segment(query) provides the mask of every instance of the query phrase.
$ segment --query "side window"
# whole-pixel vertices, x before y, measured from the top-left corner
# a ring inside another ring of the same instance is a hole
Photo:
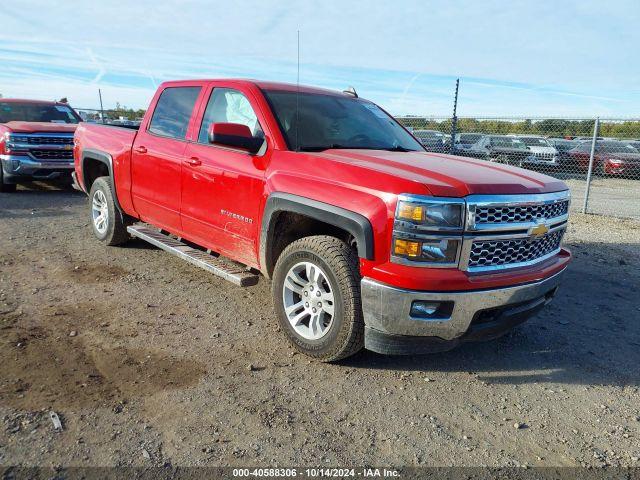
[[[148,130],[152,133],[163,136],[179,139],[185,139],[190,118],[201,87],[168,87],[161,94],[156,105]]]
[[[236,123],[248,126],[254,137],[262,138],[264,135],[256,115],[247,98],[241,93],[233,89],[221,88],[214,88],[208,102],[200,129],[198,139],[199,143],[208,144],[208,130],[211,123]]]

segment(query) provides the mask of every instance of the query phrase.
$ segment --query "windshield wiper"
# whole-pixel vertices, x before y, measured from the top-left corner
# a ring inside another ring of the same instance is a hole
[[[380,150],[390,151],[397,152],[414,152],[419,150],[415,150],[407,148],[397,145],[398,146],[383,148],[377,148]]]
[[[321,151],[329,149],[340,149],[359,148],[357,147],[351,147],[339,144],[329,144],[331,145],[319,146],[303,146],[299,147],[298,151],[311,151],[309,152],[317,151]]]
[[[312,152],[317,151],[321,151],[329,149],[348,149],[373,150],[379,150],[401,152],[417,151],[418,150],[409,149],[404,147],[398,146],[391,147],[371,146],[348,146],[340,144],[333,144],[325,146],[302,146],[298,149],[301,151],[308,151]]]

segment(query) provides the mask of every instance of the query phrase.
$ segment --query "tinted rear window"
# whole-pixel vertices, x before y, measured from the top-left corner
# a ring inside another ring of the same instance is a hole
[[[169,87],[164,90],[159,98],[150,123],[149,132],[159,135],[179,139],[185,139],[187,130],[194,106],[200,91],[202,87]]]

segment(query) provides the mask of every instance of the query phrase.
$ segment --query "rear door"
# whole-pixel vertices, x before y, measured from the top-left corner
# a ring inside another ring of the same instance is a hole
[[[200,244],[251,266],[257,266],[256,238],[259,234],[259,207],[263,195],[265,166],[271,151],[257,156],[253,156],[241,150],[208,143],[208,129],[211,123],[223,122],[238,123],[248,126],[255,137],[264,137],[260,113],[249,91],[238,87],[230,88],[222,83],[210,86],[203,101],[204,109],[194,129],[198,136],[186,147],[182,175],[182,220],[185,236]]]
[[[172,232],[179,233],[182,229],[180,216],[181,194],[181,175],[183,156],[187,143],[187,133],[193,117],[196,103],[202,89],[200,84],[182,84],[174,86],[169,86],[160,92],[156,102],[154,111],[147,124],[141,125],[132,149],[132,199],[136,210],[142,220]]]

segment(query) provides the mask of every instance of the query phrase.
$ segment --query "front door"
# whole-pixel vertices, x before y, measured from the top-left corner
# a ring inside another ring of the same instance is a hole
[[[265,138],[254,108],[244,93],[234,89],[216,87],[211,91],[199,130],[197,139],[186,148],[182,173],[182,221],[185,237],[192,237],[192,240],[213,250],[252,266],[258,266],[258,254],[255,240],[259,234],[259,210],[264,188],[264,167],[266,160],[264,156],[253,156],[244,151],[210,144],[208,140],[208,128],[213,123],[224,122],[246,124],[255,136]]]
[[[163,90],[158,99],[151,120],[147,126],[142,126],[136,137],[132,151],[132,165],[131,169],[132,183],[132,198],[134,207],[142,220],[172,232],[177,233],[181,231],[180,213],[181,193],[181,174],[183,157],[186,147],[186,134],[201,87],[197,86],[169,87]]]

